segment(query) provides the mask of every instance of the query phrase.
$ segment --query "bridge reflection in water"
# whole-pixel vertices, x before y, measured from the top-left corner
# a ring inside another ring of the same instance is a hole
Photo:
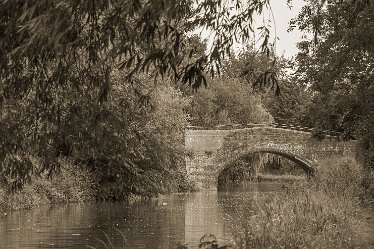
[[[216,191],[183,195],[176,194],[167,196],[151,201],[128,203],[92,203],[85,205],[70,204],[45,207],[30,211],[15,212],[9,215],[1,217],[0,236],[0,248],[14,249],[25,248],[31,249],[42,248],[85,248],[86,245],[98,248],[104,248],[100,240],[108,244],[107,236],[115,248],[176,248],[179,242],[189,244],[192,248],[196,248],[202,235],[209,233],[213,234],[223,241],[229,241],[230,235],[224,233],[223,215],[219,208]],[[120,234],[115,227],[125,235],[126,243]]]
[[[194,246],[198,245],[200,237],[205,234],[212,234],[219,238],[219,242],[224,243],[231,242],[223,239],[228,236],[224,231],[224,219],[223,215],[220,211],[218,205],[218,197],[216,191],[206,191],[204,192],[194,193],[190,195],[189,200],[186,204],[185,221],[185,241]]]
[[[187,194],[174,194],[147,201],[138,201],[131,203],[90,203],[83,205],[76,204],[58,205],[43,207],[30,211],[16,212],[0,217],[0,248],[14,249],[25,248],[31,249],[42,248],[83,248],[87,245],[99,248],[104,248],[99,239],[108,244],[107,236],[115,248],[176,248],[179,242],[188,244],[188,248],[198,248],[200,238],[205,234],[214,234],[218,239],[220,245],[228,245],[232,244],[230,220],[245,209],[255,207],[262,191],[281,189],[277,184],[255,184],[243,189],[230,192],[205,191]],[[126,239],[126,242],[118,231],[122,232]]]

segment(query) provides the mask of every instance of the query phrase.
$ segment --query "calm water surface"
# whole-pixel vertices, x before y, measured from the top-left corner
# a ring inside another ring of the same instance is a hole
[[[189,248],[198,248],[200,238],[205,234],[214,234],[218,239],[220,245],[233,245],[230,228],[229,221],[244,209],[255,208],[255,204],[259,198],[273,195],[282,190],[282,185],[273,183],[253,183],[235,190],[219,192],[212,190],[186,194],[174,194],[161,197],[154,200],[144,201],[113,203],[99,203],[54,205],[46,207],[41,207],[31,211],[14,212],[6,215],[0,213],[0,248],[11,249],[26,248],[30,249],[39,248],[88,248],[92,246],[98,248],[105,248],[100,240],[109,245],[108,238],[115,248],[176,248],[177,243],[187,244]]]

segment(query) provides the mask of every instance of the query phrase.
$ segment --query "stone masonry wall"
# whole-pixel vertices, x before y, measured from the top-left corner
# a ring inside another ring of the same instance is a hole
[[[265,150],[274,150],[288,153],[308,162],[313,166],[320,159],[327,158],[336,155],[353,155],[355,142],[343,142],[325,139],[323,140],[317,140],[312,138],[309,132],[296,131],[270,127],[257,127],[253,128],[226,130],[186,130],[186,147],[190,152],[186,159],[186,164],[188,176],[201,188],[211,188],[216,187],[217,178],[220,171],[224,169],[226,165],[242,156],[258,151]]]

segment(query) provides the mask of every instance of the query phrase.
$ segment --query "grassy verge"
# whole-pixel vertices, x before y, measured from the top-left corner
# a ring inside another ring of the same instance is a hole
[[[372,221],[373,217],[370,218],[370,213],[363,215],[368,208],[372,209],[373,191],[373,172],[364,172],[358,163],[350,158],[340,158],[325,161],[321,163],[316,176],[312,181],[303,185],[295,185],[281,195],[259,198],[255,216],[252,209],[240,214],[231,220],[233,235],[239,248],[373,248],[374,244]],[[365,186],[364,182],[371,183]]]

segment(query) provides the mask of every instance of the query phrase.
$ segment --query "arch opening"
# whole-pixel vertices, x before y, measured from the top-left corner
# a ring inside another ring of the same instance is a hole
[[[217,183],[217,187],[224,186],[229,182],[235,186],[244,181],[259,181],[260,179],[258,175],[260,169],[261,170],[263,171],[259,174],[264,173],[266,174],[266,170],[264,165],[269,165],[274,168],[273,164],[275,163],[275,168],[279,170],[281,166],[283,168],[285,164],[279,161],[277,162],[264,161],[260,163],[259,160],[255,161],[256,155],[260,157],[265,154],[276,155],[278,159],[287,159],[288,163],[291,162],[293,169],[299,169],[298,171],[299,176],[305,173],[308,178],[314,175],[315,171],[313,167],[307,162],[303,160],[292,154],[281,151],[274,150],[268,149],[262,149],[260,150],[252,151],[244,154],[231,160],[223,165],[222,169],[218,172]],[[288,174],[283,172],[284,173],[276,173],[277,175]],[[261,169],[258,164],[262,164]]]
[[[306,161],[299,158],[292,154],[280,151],[268,149],[262,149],[251,153],[267,153],[281,156],[293,162],[297,165],[302,169],[303,169],[305,173],[309,176],[313,176],[315,172],[315,169],[307,162]]]

